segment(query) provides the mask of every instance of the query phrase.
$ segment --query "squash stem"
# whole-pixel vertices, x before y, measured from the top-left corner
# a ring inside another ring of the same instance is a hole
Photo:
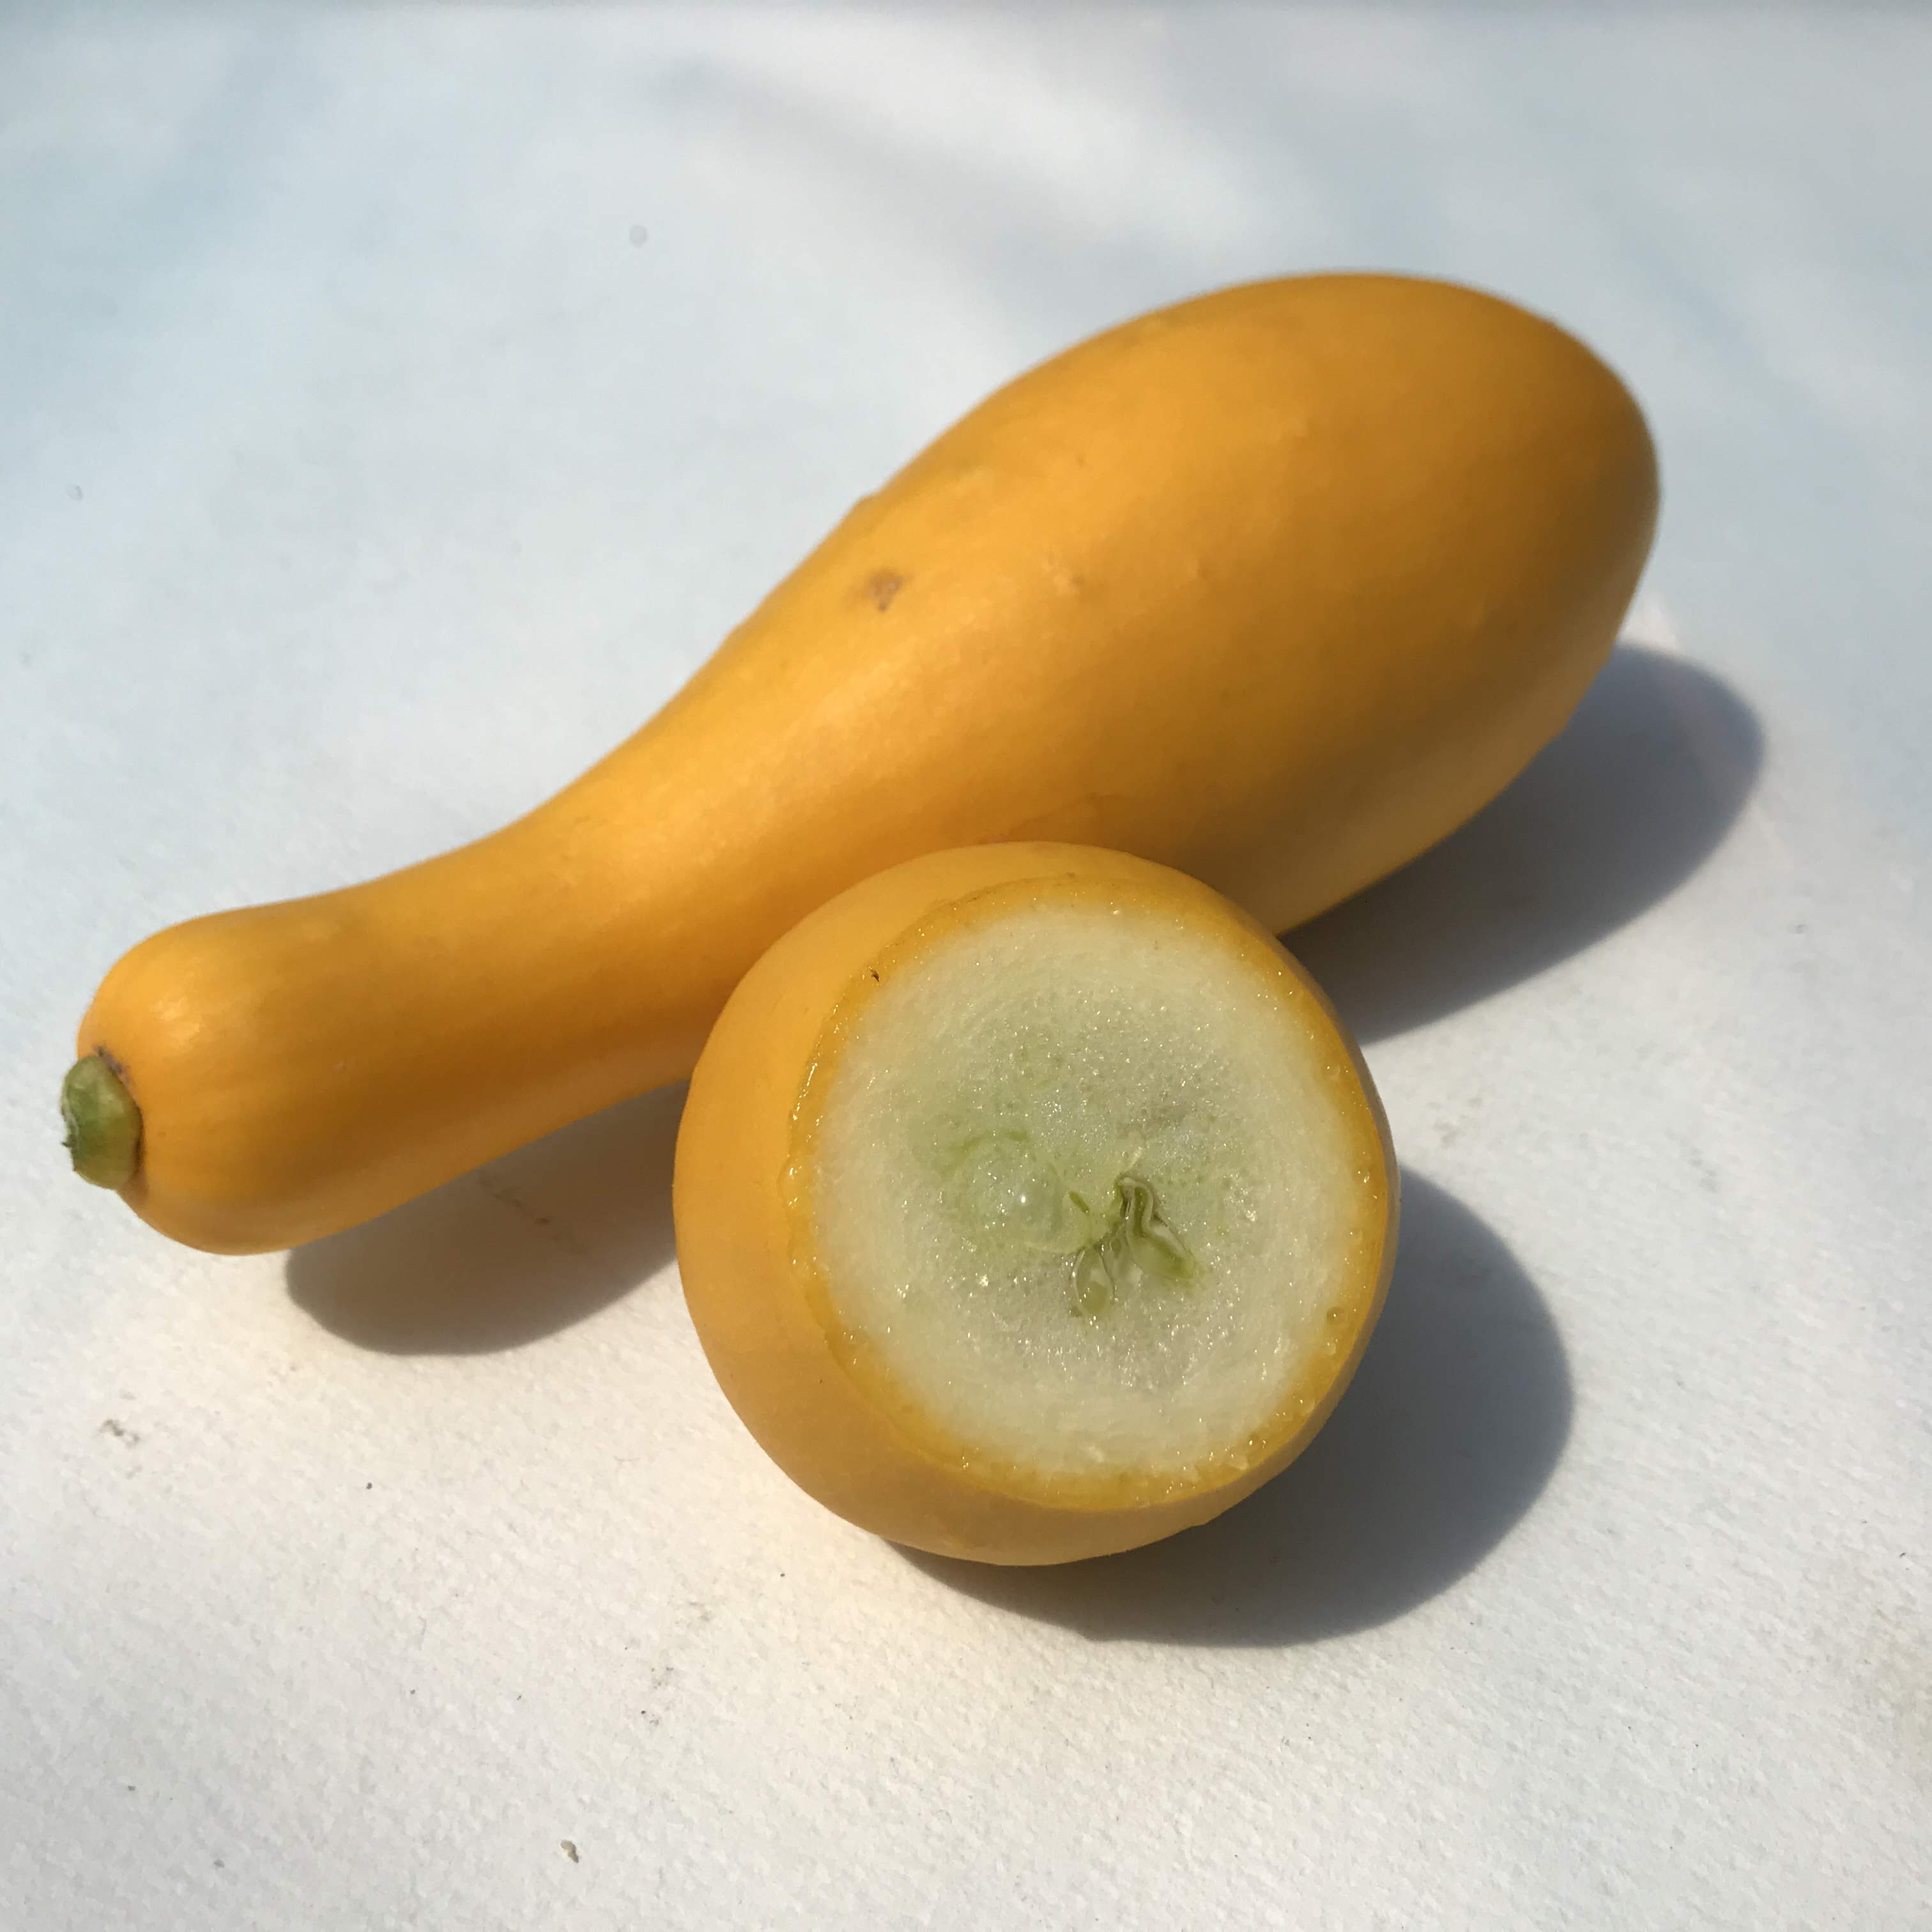
[[[98,1052],[77,1061],[66,1076],[62,1087],[61,1110],[67,1130],[63,1142],[70,1154],[74,1170],[82,1179],[102,1187],[118,1190],[132,1179],[138,1167],[142,1122],[140,1110],[112,1066]]]

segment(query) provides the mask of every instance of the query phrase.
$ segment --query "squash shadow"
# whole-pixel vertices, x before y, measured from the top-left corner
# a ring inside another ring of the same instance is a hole
[[[284,1277],[290,1297],[323,1327],[360,1346],[394,1353],[478,1353],[512,1348],[565,1328],[614,1302],[666,1267],[674,1256],[670,1176],[685,1088],[680,1084],[627,1101],[568,1126],[366,1223],[290,1251]]]
[[[1723,680],[1682,658],[1628,642],[1616,648],[1566,728],[1504,792],[1465,826],[1382,882],[1286,935],[1285,942],[1323,987],[1359,1039],[1367,1043],[1405,1032],[1497,993],[1581,951],[1668,896],[1718,848],[1749,800],[1763,760],[1762,732],[1749,706]]]
[[[1126,1554],[1046,1568],[1002,1568],[902,1550],[905,1558],[952,1587],[1010,1613],[1064,1625],[1088,1637],[1226,1646],[1282,1646],[1342,1636],[1390,1622],[1448,1588],[1481,1562],[1530,1509],[1558,1464],[1570,1430],[1574,1396],[1566,1354],[1544,1300],[1503,1243],[1480,1220],[1442,1188],[1406,1173],[1398,1260],[1384,1311],[1357,1376],[1327,1424],[1298,1460],[1253,1496],[1208,1525]]]

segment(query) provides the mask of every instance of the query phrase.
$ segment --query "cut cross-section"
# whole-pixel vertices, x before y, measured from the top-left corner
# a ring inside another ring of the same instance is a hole
[[[1394,1171],[1383,1120],[1358,1054],[1318,991],[1274,940],[1208,889],[1161,867],[1076,847],[1004,846],[936,855],[880,875],[815,914],[766,956],[732,999],[694,1076],[679,1151],[676,1225],[687,1299],[720,1383],[756,1437],[806,1488],[848,1518],[900,1541],[998,1562],[1047,1562],[1130,1546],[1214,1515],[1284,1464],[1314,1431],[1352,1372],[1378,1309],[1394,1245]]]

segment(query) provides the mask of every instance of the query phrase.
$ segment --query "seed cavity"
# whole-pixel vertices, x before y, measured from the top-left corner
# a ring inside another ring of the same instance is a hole
[[[1117,1178],[1110,1196],[1097,1209],[1086,1194],[1067,1185],[1051,1160],[1024,1126],[1009,1126],[975,1132],[943,1144],[936,1161],[950,1211],[966,1228],[996,1232],[1001,1239],[1042,1256],[1064,1256],[1072,1312],[1092,1318],[1148,1283],[1171,1287],[1189,1283],[1198,1272],[1195,1257],[1164,1214],[1153,1184],[1131,1167]]]
[[[1072,1312],[1084,1317],[1098,1317],[1124,1292],[1130,1292],[1150,1282],[1170,1286],[1184,1286],[1194,1277],[1196,1266],[1191,1253],[1162,1214],[1153,1187],[1141,1176],[1130,1173],[1121,1176],[1114,1186],[1114,1218],[1103,1234],[1081,1246],[1069,1259]]]

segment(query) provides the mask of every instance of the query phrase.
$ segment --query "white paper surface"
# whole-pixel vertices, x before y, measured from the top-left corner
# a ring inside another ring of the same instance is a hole
[[[1916,12],[1487,9],[818,12],[369,6],[322,12],[14,10],[0,25],[0,1924],[25,1928],[813,1927],[1904,1927],[1932,1924],[1932,1323],[1926,1267],[1928,617],[1932,23]],[[677,1295],[666,1196],[676,1096],[645,1099],[295,1257],[218,1261],[171,1246],[64,1172],[52,1100],[87,993],[122,947],[169,920],[362,877],[486,830],[542,796],[646,716],[853,499],[1018,368],[1129,313],[1235,278],[1333,265],[1438,272],[1499,289],[1576,328],[1622,368],[1653,416],[1668,500],[1630,641],[1565,739],[1474,828],[1297,942],[1364,1036],[1408,1176],[1404,1248],[1386,1318],[1354,1390],[1302,1462],[1222,1523],[1134,1556],[1055,1574],[997,1574],[902,1555],[826,1517],[764,1460],[710,1383]]]

